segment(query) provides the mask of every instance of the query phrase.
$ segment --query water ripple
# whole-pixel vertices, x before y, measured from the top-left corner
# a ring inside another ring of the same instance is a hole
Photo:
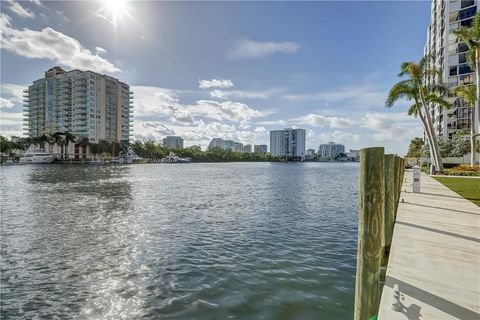
[[[1,168],[1,315],[3,319],[33,319],[37,318],[66,319],[340,319],[352,319],[356,247],[356,222],[358,187],[358,166],[354,164],[299,163],[295,164],[231,163],[220,164],[105,166],[14,166]]]

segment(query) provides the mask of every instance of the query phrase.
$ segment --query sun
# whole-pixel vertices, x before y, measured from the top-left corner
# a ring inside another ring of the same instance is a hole
[[[101,13],[105,19],[115,26],[117,26],[118,20],[128,14],[129,8],[127,0],[103,0],[99,1],[102,3]]]

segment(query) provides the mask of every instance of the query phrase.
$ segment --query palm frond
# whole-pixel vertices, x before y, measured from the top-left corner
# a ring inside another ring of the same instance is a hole
[[[466,86],[456,87],[454,90],[454,94],[459,97],[463,98],[466,103],[470,106],[475,106],[476,100],[476,92],[477,90],[476,85],[470,85]]]
[[[410,80],[403,80],[394,85],[390,90],[387,97],[385,102],[385,106],[389,108],[393,106],[395,102],[401,99],[412,100],[416,100],[418,93],[418,89],[414,82]]]
[[[452,106],[452,104],[445,100],[443,97],[431,92],[430,92],[426,95],[425,100],[429,103],[435,104],[440,106],[444,109],[450,109]]]

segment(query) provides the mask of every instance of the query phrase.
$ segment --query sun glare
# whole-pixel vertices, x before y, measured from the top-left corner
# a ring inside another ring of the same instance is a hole
[[[128,14],[128,1],[126,0],[102,0],[102,13],[106,19],[107,18],[115,27],[117,25],[118,19],[120,19],[124,16]]]

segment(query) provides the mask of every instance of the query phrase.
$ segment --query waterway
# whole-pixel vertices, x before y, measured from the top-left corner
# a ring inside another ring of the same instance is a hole
[[[123,166],[43,165],[5,166],[1,168],[1,319],[351,319],[353,314],[358,203],[358,164],[334,163],[194,163],[190,164],[156,164]]]

